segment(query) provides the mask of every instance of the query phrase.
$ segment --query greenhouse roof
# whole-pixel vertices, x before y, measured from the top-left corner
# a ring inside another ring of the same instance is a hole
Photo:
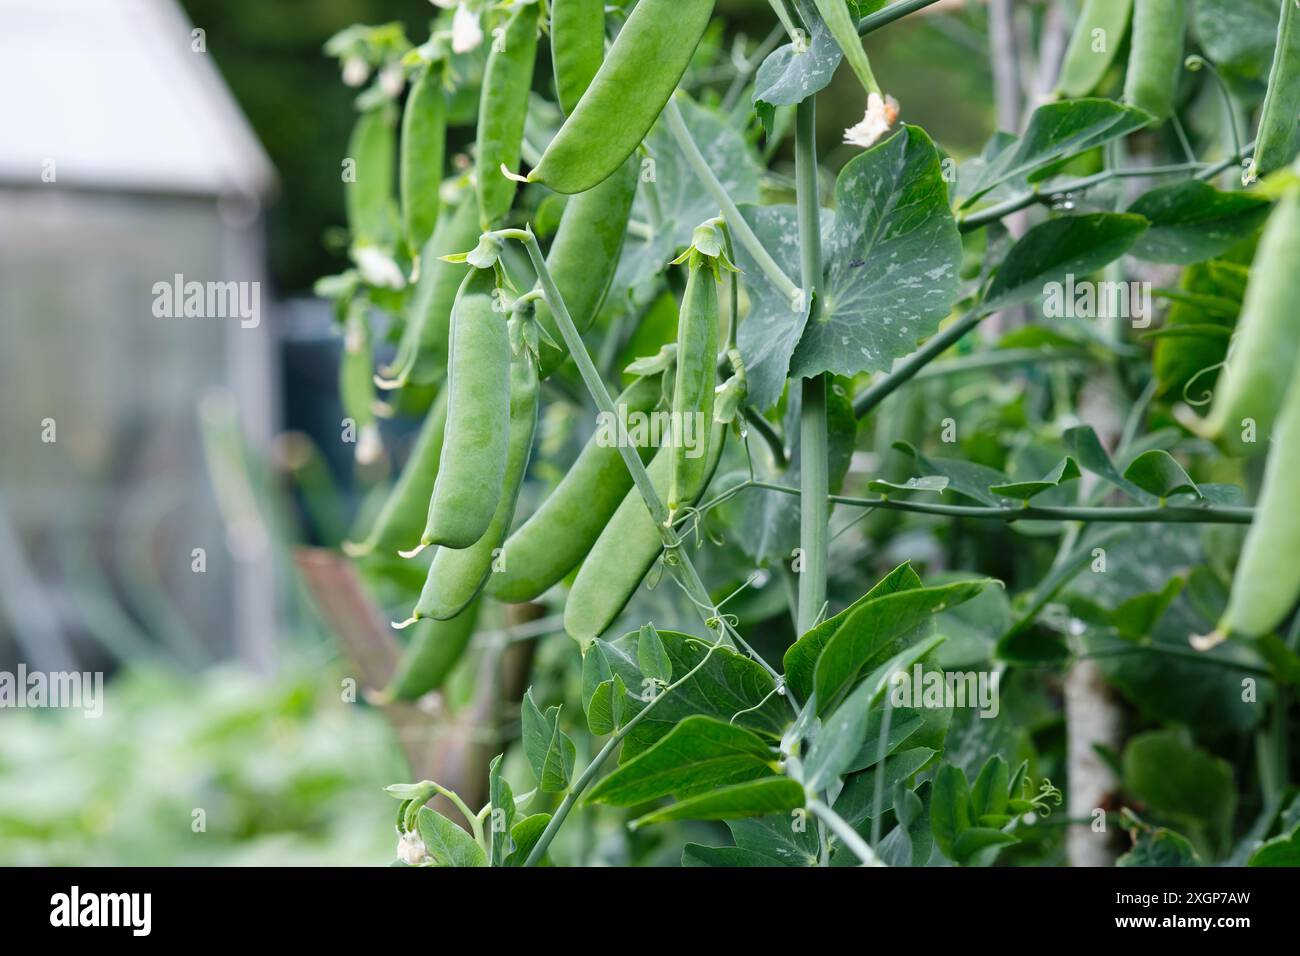
[[[0,182],[39,184],[52,159],[58,185],[74,188],[221,195],[233,193],[264,195],[274,187],[275,175],[269,160],[217,70],[210,53],[193,51],[192,25],[173,0],[0,0],[0,87],[9,90],[0,120]]]

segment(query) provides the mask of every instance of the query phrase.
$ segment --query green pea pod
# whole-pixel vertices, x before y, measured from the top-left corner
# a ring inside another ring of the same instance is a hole
[[[476,156],[476,174],[480,224],[483,230],[491,228],[510,211],[516,191],[516,182],[502,174],[503,165],[513,173],[518,171],[537,46],[539,4],[529,3],[518,7],[510,16],[502,33],[494,41],[487,63],[482,86]]]
[[[1178,83],[1183,67],[1187,12],[1187,0],[1135,0],[1131,43],[1124,94],[1124,101],[1151,114],[1159,121],[1165,121],[1173,112]]]
[[[445,438],[421,546],[435,544],[454,549],[468,548],[487,533],[503,489],[507,463],[510,426],[510,347],[506,316],[495,311],[495,278],[493,270],[472,269],[461,284],[451,316],[448,416]]]
[[[603,531],[579,570],[567,600],[564,615],[565,630],[585,648],[613,624],[663,550],[661,532],[636,487],[629,491]],[[656,490],[664,495],[670,480],[673,460],[672,449],[662,448],[647,469]],[[710,444],[709,471],[716,469],[726,434],[726,427],[715,424]]]
[[[370,345],[370,335],[366,317],[367,302],[361,298],[350,303],[345,320],[343,351],[340,360],[340,397],[345,415],[354,423],[356,431],[356,460],[366,464],[375,460],[380,452],[378,428],[374,411],[373,370],[373,356]]]
[[[361,557],[377,551],[395,554],[399,548],[407,547],[417,541],[421,533],[438,468],[447,417],[447,394],[445,390],[440,393],[426,416],[407,461],[366,538],[360,543],[345,542],[343,548],[350,556]]]
[[[463,655],[473,636],[477,622],[480,602],[475,600],[459,614],[447,620],[423,620],[415,625],[414,633],[401,659],[397,670],[384,695],[390,700],[413,701],[442,686]]]
[[[444,86],[445,62],[440,60],[426,64],[408,95],[403,115],[399,160],[399,172],[404,234],[409,254],[414,258],[425,246],[435,229],[439,212],[440,199],[439,195],[444,163],[447,116],[447,96]]]
[[[1300,315],[1296,305],[1300,300],[1300,192],[1292,191],[1282,198],[1268,220],[1252,266],[1238,326],[1225,368],[1220,377],[1205,433],[1234,455],[1255,455],[1266,447],[1300,352]]]
[[[558,100],[566,116],[571,113],[595,76],[604,58],[605,23],[604,0],[551,0],[551,18],[550,31],[553,67]]]
[[[494,511],[487,529],[477,542],[461,551],[441,547],[435,556],[414,613],[415,618],[449,619],[462,612],[485,586],[509,529],[532,448],[536,425],[539,389],[536,368],[531,354],[524,348],[515,357],[510,366],[508,456],[503,486],[500,493],[494,500]]]
[[[1281,0],[1281,11],[1274,57],[1270,73],[1266,97],[1262,108],[1254,155],[1247,177],[1250,181],[1270,173],[1290,163],[1300,149],[1300,63],[1300,13],[1296,8],[1296,0]]]
[[[707,444],[712,425],[716,379],[719,309],[714,260],[691,252],[688,278],[678,319],[677,354],[672,413],[673,433],[673,464],[667,501],[670,516],[695,496],[709,472]]]
[[[363,112],[356,122],[348,144],[348,158],[352,165],[344,167],[345,201],[349,227],[354,242],[380,244],[392,237],[392,211],[396,141],[393,112],[386,104]]]
[[[547,264],[579,333],[584,333],[591,327],[611,287],[621,255],[629,217],[638,184],[638,165],[634,157],[629,159],[600,184],[568,201],[547,257]],[[541,377],[548,377],[567,359],[567,352],[543,342],[541,346]],[[539,299],[536,310],[537,319],[555,343],[563,347],[563,340],[550,309]]]
[[[408,307],[407,320],[392,363],[383,370],[382,388],[398,388],[408,384],[425,385],[438,381],[445,376],[447,364],[450,318],[457,293],[464,277],[464,265],[441,261],[442,256],[474,249],[480,236],[476,203],[467,199],[460,204],[452,214],[441,216],[433,235],[425,244],[420,257],[419,276]]]
[[[665,106],[684,73],[711,17],[715,0],[640,0],[632,11],[597,74],[527,179],[568,195],[587,191],[610,176],[638,147]]]
[[[522,603],[536,599],[576,567],[591,548],[633,484],[617,445],[617,431],[611,423],[603,422],[542,506],[506,541],[500,566],[489,582],[489,593],[506,603]],[[661,379],[657,376],[638,379],[616,399],[616,406],[630,417],[633,413],[648,414],[657,406],[662,393]]]
[[[1272,633],[1294,607],[1300,594],[1300,511],[1296,504],[1296,491],[1300,478],[1300,377],[1296,377],[1288,388],[1267,462],[1256,514],[1248,532],[1235,574],[1227,610],[1219,628],[1221,632],[1257,637]]]
[[[1118,53],[1132,13],[1133,0],[1086,0],[1077,22],[1064,58],[1057,88],[1061,95],[1068,98],[1086,97],[1094,91],[1101,82]]]

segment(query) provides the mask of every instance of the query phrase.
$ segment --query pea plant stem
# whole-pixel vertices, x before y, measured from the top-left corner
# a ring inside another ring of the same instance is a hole
[[[826,599],[826,578],[828,549],[827,530],[829,518],[828,437],[825,375],[818,375],[802,381],[800,421],[800,544],[802,563],[799,577],[797,615],[799,632],[804,633],[816,625]],[[818,287],[821,281],[820,207],[817,165],[815,99],[809,96],[797,106],[795,151],[797,208],[801,258],[802,301],[810,311],[810,323],[818,320]]]
[[[717,203],[728,225],[736,237],[758,264],[760,269],[787,301],[794,302],[799,290],[771,256],[754,233],[700,151],[682,116],[675,99],[670,99],[664,111],[670,131],[678,143],[692,169],[706,190]]]
[[[809,799],[806,803],[806,808],[829,827],[840,840],[859,860],[863,865],[874,866],[884,865],[863,838],[841,817],[829,806],[817,799]]]
[[[939,2],[939,0],[901,0],[874,14],[865,17],[857,23],[857,31],[860,36],[865,36],[894,22],[906,16]]]
[[[975,327],[987,314],[976,309],[930,338],[922,348],[899,364],[884,378],[876,382],[854,399],[853,405],[856,416],[861,419],[900,386],[915,376],[929,363]]]
[[[553,839],[581,795],[591,783],[605,762],[622,741],[654,708],[663,698],[689,680],[707,663],[719,644],[713,644],[697,664],[679,679],[666,687],[614,733],[570,787],[525,862],[525,866],[537,866]]]

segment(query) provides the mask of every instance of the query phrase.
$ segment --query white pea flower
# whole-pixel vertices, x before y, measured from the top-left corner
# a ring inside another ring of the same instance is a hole
[[[370,422],[362,426],[358,437],[355,454],[355,459],[358,464],[369,465],[378,461],[383,452],[383,445],[381,436],[378,426],[375,422]],[[419,848],[423,851],[423,843]]]
[[[427,858],[427,850],[417,833],[413,831],[409,831],[402,834],[399,838],[397,849],[397,858],[411,866],[417,866]]]
[[[865,148],[869,148],[888,132],[899,116],[899,104],[895,98],[887,95],[883,99],[876,91],[868,95],[868,103],[866,113],[862,121],[845,131],[844,143]]]
[[[356,249],[355,260],[359,271],[366,282],[372,286],[396,289],[403,289],[406,284],[406,278],[401,269],[393,259],[378,248],[371,246],[364,246]]]
[[[465,4],[461,3],[456,8],[452,23],[452,46],[453,52],[458,54],[468,52],[476,48],[483,42],[484,36],[480,23],[479,15],[473,11]]]
[[[370,68],[364,59],[358,56],[348,56],[343,63],[343,82],[350,87],[358,87],[365,83],[370,73]]]
[[[405,77],[404,70],[400,62],[393,62],[386,65],[379,74],[380,87],[387,96],[395,98],[400,95],[405,84]]]

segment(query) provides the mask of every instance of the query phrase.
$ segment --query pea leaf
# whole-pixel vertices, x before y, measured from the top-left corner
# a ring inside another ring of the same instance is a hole
[[[889,758],[881,765],[874,769],[854,774],[848,778],[833,806],[834,810],[855,828],[876,817],[876,801],[875,796],[878,776],[883,772],[882,792],[879,809],[882,814],[894,809],[897,787],[925,766],[937,752],[932,748],[919,747],[903,751]]]
[[[490,851],[490,866],[501,866],[514,847],[510,839],[510,831],[515,822],[517,810],[512,791],[508,782],[501,774],[502,755],[498,755],[489,764],[489,799],[492,808],[489,815]]]
[[[969,786],[965,773],[957,766],[945,763],[938,769],[933,782],[930,809],[930,822],[934,840],[946,857],[954,858],[956,842],[960,834],[971,827],[972,811]]]
[[[587,710],[588,727],[593,734],[604,735],[612,733],[622,725],[626,706],[627,690],[620,675],[615,675],[612,679],[601,682],[593,693]]]
[[[1005,759],[999,754],[994,754],[984,764],[973,785],[971,795],[973,815],[977,819],[990,815],[1000,815],[1005,814],[1009,801],[1010,775],[1009,767]]]
[[[1190,493],[1202,498],[1200,490],[1177,461],[1166,451],[1155,449],[1138,456],[1124,471],[1125,479],[1157,498],[1164,499],[1178,493]]]
[[[1244,192],[1223,192],[1200,180],[1185,180],[1155,188],[1135,200],[1126,211],[1146,218],[1151,224],[1149,230],[1139,238],[1131,251],[1134,256],[1148,261],[1188,265],[1214,258],[1255,232],[1268,217],[1271,206],[1266,199]]]
[[[545,792],[562,792],[568,788],[576,756],[576,748],[573,742],[559,727],[560,706],[552,706],[543,715],[534,701],[530,689],[524,696],[521,706],[522,734],[525,753],[538,781],[539,787]]]
[[[888,371],[896,359],[914,352],[918,342],[934,333],[958,297],[961,241],[949,207],[940,156],[931,140],[920,127],[906,126],[888,139],[849,161],[838,174],[835,191],[836,211],[833,228],[825,239],[826,283],[816,321],[806,326],[789,365],[791,377],[809,377],[826,371],[851,376],[866,371]]]
[[[481,867],[487,865],[487,857],[482,848],[469,834],[444,816],[427,807],[422,807],[417,814],[417,828],[421,839],[430,855],[442,867]]]
[[[774,856],[787,865],[796,866],[818,865],[820,848],[815,827],[809,828],[805,814],[777,815],[729,821],[727,826],[737,847]]]
[[[585,710],[589,711],[592,698],[601,684],[610,680],[614,676],[604,649],[603,641],[595,641],[583,651],[582,676],[582,697]]]
[[[1082,475],[1077,462],[1071,457],[1067,456],[1050,472],[1040,480],[1008,483],[989,487],[989,492],[995,495],[1027,501],[1044,492],[1058,487],[1064,482],[1077,479]]]
[[[742,867],[759,868],[791,865],[778,858],[764,853],[737,847],[712,847],[688,842],[683,848],[681,865],[685,867]]]
[[[794,6],[807,32],[797,47],[793,42],[782,45],[768,55],[757,71],[753,99],[755,103],[766,103],[773,106],[794,105],[827,87],[842,59],[843,54],[813,4],[807,0],[794,0]]]
[[[1084,98],[1045,104],[1034,111],[1021,138],[1010,143],[986,167],[965,204],[966,208],[1001,183],[1020,177],[1034,178],[1050,173],[1057,162],[1119,138],[1148,124],[1153,118],[1142,110],[1102,98]]]
[[[960,832],[953,845],[952,859],[959,864],[965,864],[978,854],[986,849],[1019,843],[1019,838],[1012,834],[989,827],[979,826],[966,829]]]
[[[640,629],[637,645],[637,659],[643,678],[649,678],[667,684],[672,676],[672,663],[658,633],[652,625],[647,624]]]
[[[1278,4],[1270,0],[1198,0],[1194,7],[1193,27],[1199,43],[1215,64],[1245,78],[1264,80],[1274,55],[1278,21]]]
[[[868,490],[885,495],[898,491],[922,491],[940,493],[947,489],[950,480],[945,476],[936,475],[910,478],[903,482],[893,482],[882,479],[874,479],[869,482]]]
[[[515,848],[507,857],[504,865],[508,867],[522,867],[542,835],[552,816],[549,812],[530,815],[517,823],[511,829],[510,834]]]
[[[773,776],[721,788],[670,805],[641,817],[631,823],[633,828],[665,821],[683,819],[714,820],[733,819],[785,812],[802,807],[804,803],[804,789],[799,783],[787,777]]]
[[[944,458],[933,458],[925,455],[908,442],[898,441],[892,446],[897,450],[914,458],[922,469],[946,478],[950,489],[987,506],[999,506],[1005,502],[992,492],[991,488],[1007,483],[1007,476],[995,469],[976,463]]]
[[[1077,426],[1066,431],[1062,437],[1064,443],[1084,470],[1091,472],[1116,487],[1126,492],[1130,497],[1143,504],[1154,504],[1155,497],[1121,475],[1091,426]]]
[[[1116,860],[1117,867],[1197,867],[1203,864],[1192,843],[1180,834],[1168,829],[1150,826],[1130,814],[1130,824],[1128,828],[1133,841],[1132,849]]]
[[[1162,590],[1135,596],[1121,603],[1111,614],[1111,621],[1122,637],[1133,641],[1149,639],[1157,623],[1182,591],[1185,584],[1184,578],[1175,576],[1171,578]]]
[[[890,594],[922,587],[922,581],[907,561],[897,567],[848,608],[823,622],[806,633],[785,652],[783,663],[787,683],[803,701],[813,694],[813,676],[817,660],[826,644],[856,612],[869,602]]]
[[[669,795],[684,799],[722,787],[771,775],[775,765],[775,753],[771,745],[750,731],[709,717],[693,716],[685,719],[654,745],[631,760],[625,762],[592,789],[588,800],[618,806],[631,806]]]
[[[1237,800],[1231,765],[1194,746],[1178,731],[1157,730],[1139,734],[1130,740],[1123,754],[1123,777],[1126,790],[1147,805],[1152,815],[1163,819],[1187,833],[1196,845],[1211,850],[1227,850]]]
[[[1051,282],[1064,282],[1067,275],[1086,275],[1096,271],[1127,252],[1147,229],[1147,220],[1135,215],[1099,212],[1053,219],[1032,227],[1008,251],[991,282],[980,307],[982,312],[989,313],[1039,299]]]
[[[1250,867],[1300,867],[1300,827],[1296,827],[1289,834],[1276,837],[1266,842],[1251,854],[1247,863]]]

